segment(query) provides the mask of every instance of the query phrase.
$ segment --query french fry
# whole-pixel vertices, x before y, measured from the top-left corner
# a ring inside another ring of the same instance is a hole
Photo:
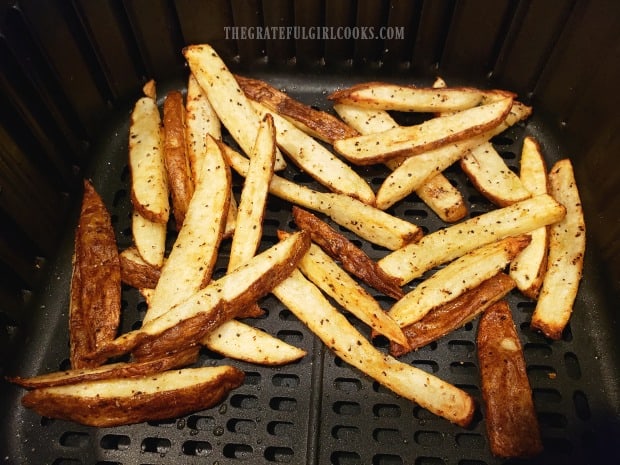
[[[119,254],[121,277],[122,282],[137,289],[148,288],[155,288],[161,274],[161,269],[148,264],[144,260],[137,250],[135,245],[124,250]]]
[[[236,78],[240,86],[249,98],[258,102],[284,118],[309,135],[330,144],[335,140],[358,135],[357,131],[329,113],[318,110],[293,98],[264,81],[236,75]]]
[[[567,210],[549,195],[540,195],[514,204],[510,206],[494,210],[426,235],[417,244],[409,244],[387,255],[378,261],[380,267],[388,274],[400,280],[400,284],[403,285],[420,276],[425,272],[435,267],[459,257],[475,249],[495,241],[511,236],[528,233],[540,227],[555,223],[563,218]]]
[[[500,125],[506,118],[510,111],[513,102],[513,98],[506,98],[499,101],[461,111],[451,115],[433,118],[418,125],[394,128],[380,133],[363,135],[335,141],[333,146],[336,151],[352,163],[360,165],[368,165],[386,161],[398,157],[415,155],[466,139],[477,136]]]
[[[77,369],[94,367],[103,363],[105,359],[101,357],[88,358],[88,353],[96,353],[100,347],[116,337],[120,321],[120,305],[121,287],[120,264],[114,231],[109,213],[103,201],[90,182],[83,180],[84,189],[78,225],[75,232],[74,249],[70,290],[69,323],[70,347],[70,366]]]
[[[548,259],[548,266],[545,274],[535,310],[532,317],[531,326],[552,339],[560,339],[563,331],[570,319],[582,274],[586,243],[585,223],[581,201],[574,175],[572,164],[569,159],[562,159],[554,164],[549,173],[550,194],[566,207],[566,217],[550,226],[550,233]]]
[[[532,242],[511,262],[509,274],[515,281],[518,289],[525,295],[535,300],[539,293],[546,267],[548,249],[549,235],[547,227],[541,227],[531,232]],[[520,178],[525,188],[533,195],[548,194],[547,170],[543,155],[537,142],[532,137],[525,137],[523,144],[520,169]]]
[[[399,395],[411,400],[433,413],[461,426],[466,426],[472,421],[474,410],[474,402],[470,395],[458,388],[422,370],[401,362],[394,358],[381,352],[353,327],[344,316],[333,307],[317,287],[307,280],[299,270],[294,270],[289,277],[273,288],[273,294],[338,356],[348,363]]]
[[[246,154],[250,154],[255,141],[260,121],[260,117],[256,113],[235,78],[217,52],[208,44],[186,46],[183,50],[183,54],[187,61],[192,72],[223,125],[227,128],[232,137]],[[276,171],[285,169],[286,163],[281,153],[277,150],[275,167]]]
[[[515,256],[529,244],[531,238],[526,235],[509,237],[471,251],[436,272],[413,289],[391,307],[389,314],[402,328],[420,320],[433,309],[448,302],[479,285],[484,281],[492,277],[505,268]]]
[[[131,117],[129,133],[129,164],[131,175],[131,198],[134,209],[139,212],[141,216],[150,221],[162,224],[167,224],[170,211],[168,198],[169,193],[164,160],[162,127],[160,114],[154,96],[154,82],[151,82],[151,95],[140,98],[135,104]]]
[[[137,251],[146,263],[156,268],[161,268],[164,262],[166,247],[167,224],[154,222],[143,217],[139,212],[134,210],[132,214],[132,231],[133,241]]]
[[[521,343],[515,327],[510,309],[506,301],[500,301],[484,312],[480,320],[476,342],[478,347],[478,356],[480,368],[481,387],[487,435],[492,454],[501,457],[529,457],[539,454],[543,449],[539,424],[533,400]]]
[[[230,171],[219,149],[219,145],[209,136],[207,154],[202,164],[201,172],[184,221],[170,253],[163,267],[148,309],[143,320],[144,324],[155,319],[197,291],[210,280],[222,237],[231,189]]]
[[[107,427],[174,418],[195,411],[205,409],[217,404],[233,389],[241,385],[244,379],[244,373],[238,369],[230,366],[219,366],[181,369],[138,377],[82,382],[69,385],[36,389],[28,392],[22,399],[22,404],[43,416],[72,421],[86,425],[100,427]]]
[[[299,168],[331,191],[348,195],[370,205],[374,205],[375,197],[374,192],[367,182],[347,164],[337,157],[325,147],[281,116],[257,102],[253,102],[253,107],[262,118],[268,113],[273,117],[276,128],[278,145]]]
[[[181,92],[175,90],[169,92],[166,96],[163,106],[164,159],[175,221],[177,230],[181,229],[194,189],[194,184],[192,180],[185,136],[185,108]]]
[[[391,250],[395,250],[411,242],[417,241],[423,233],[418,226],[389,214],[346,195],[335,193],[325,193],[316,191],[287,180],[277,175],[273,175],[269,189],[271,193],[283,199],[309,209],[321,212],[329,216],[336,223],[350,230],[366,240]],[[230,147],[224,145],[223,151],[231,167],[242,176],[246,175],[249,164],[248,160]]]
[[[440,338],[461,327],[483,312],[496,302],[504,298],[515,286],[514,280],[504,273],[500,272],[452,300],[431,310],[422,318],[416,322],[403,328],[403,332],[407,338],[408,346],[403,346],[394,342],[390,342],[390,354],[397,357],[422,347]]]
[[[419,87],[381,82],[366,82],[333,92],[327,98],[338,103],[351,105],[378,110],[389,110],[405,112],[457,112],[475,107],[483,103],[483,98],[488,94],[494,92],[468,87],[454,87],[448,88],[426,87]],[[502,92],[503,97],[512,97],[515,95]]]

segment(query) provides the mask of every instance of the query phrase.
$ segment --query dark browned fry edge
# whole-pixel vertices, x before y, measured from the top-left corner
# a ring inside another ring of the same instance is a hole
[[[138,289],[153,289],[155,288],[161,274],[161,270],[156,267],[146,263],[138,263],[129,259],[121,253],[119,256],[120,262],[121,279],[123,283]]]

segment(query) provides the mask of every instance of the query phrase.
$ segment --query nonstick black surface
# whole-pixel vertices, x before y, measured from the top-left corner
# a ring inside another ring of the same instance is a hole
[[[501,461],[490,454],[486,440],[484,416],[479,407],[471,428],[460,428],[401,398],[336,358],[272,295],[261,301],[267,316],[249,322],[309,352],[300,362],[274,369],[225,359],[204,349],[199,365],[231,363],[246,371],[246,381],[219,406],[169,421],[102,429],[91,428],[64,421],[43,418],[20,407],[21,388],[5,386],[0,463],[55,464],[201,464],[249,463],[415,465],[475,465],[509,463],[555,464],[618,463],[620,431],[617,409],[618,369],[613,364],[613,330],[605,316],[610,314],[604,291],[598,287],[596,257],[588,250],[585,272],[571,321],[561,340],[552,342],[529,328],[534,303],[514,290],[507,298],[522,342],[546,451],[532,460]],[[68,367],[67,315],[74,224],[69,224],[66,238],[41,293],[36,298],[26,344],[15,356],[14,373],[33,375]],[[92,148],[92,164],[87,173],[106,203],[113,218],[120,250],[131,244],[129,183],[127,144],[130,102],[118,118],[102,129],[100,143]],[[475,340],[477,320],[441,339],[401,359],[453,383],[481,400]],[[492,140],[510,167],[517,171],[523,136],[534,135],[541,143],[549,164],[570,155],[534,108],[534,117]],[[364,76],[343,77],[284,75],[258,75],[310,105],[329,110],[326,95],[335,88],[368,79]],[[389,210],[431,232],[445,226],[414,194]],[[265,222],[263,249],[276,242],[276,229],[293,230],[289,203],[271,197]],[[470,184],[457,165],[444,173],[465,194],[471,217],[494,208]],[[122,332],[139,327],[146,306],[136,289],[124,287]],[[387,172],[379,166],[359,169],[377,189]],[[290,164],[283,176],[317,189],[317,184]],[[387,253],[344,232],[375,259]],[[229,241],[224,241],[215,276],[225,273]],[[169,88],[184,88],[184,83],[171,83],[158,89],[161,97]],[[366,335],[369,331],[351,316],[350,320]],[[375,345],[386,351],[387,341],[378,338]],[[392,300],[376,295],[387,309]],[[236,193],[240,193],[241,179],[235,175]],[[404,125],[413,117],[396,115]]]

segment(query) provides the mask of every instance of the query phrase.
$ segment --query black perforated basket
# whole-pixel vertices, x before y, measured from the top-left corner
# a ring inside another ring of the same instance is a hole
[[[245,382],[216,407],[167,421],[99,429],[41,417],[19,404],[23,390],[2,381],[0,385],[2,408],[0,464],[142,464],[247,463],[415,465],[551,464],[574,465],[620,462],[619,237],[620,199],[619,137],[620,3],[613,0],[494,1],[490,0],[292,1],[278,0],[2,1],[0,23],[0,225],[0,374],[29,376],[68,367],[67,315],[73,241],[83,177],[91,179],[110,210],[120,249],[131,245],[127,148],[129,112],[145,81],[156,78],[160,97],[171,89],[184,89],[188,71],[180,51],[186,43],[212,43],[233,71],[264,79],[307,104],[332,111],[326,95],[337,88],[372,79],[428,86],[439,75],[449,83],[508,89],[534,108],[533,116],[492,141],[510,168],[517,170],[523,137],[533,135],[541,144],[549,165],[566,156],[573,161],[586,215],[588,245],[584,275],[569,326],[559,341],[551,341],[528,327],[535,304],[514,290],[507,298],[522,342],[545,451],[530,460],[501,460],[490,455],[481,409],[468,429],[453,425],[389,391],[336,357],[272,295],[260,301],[267,315],[248,322],[309,352],[301,361],[277,369],[229,360],[203,349],[198,365],[233,364],[246,372]],[[478,320],[400,359],[463,388],[481,402],[475,339]],[[413,194],[388,210],[430,231],[446,226]],[[275,198],[269,200],[262,249],[277,242],[276,229],[293,230],[290,204]],[[464,194],[471,217],[495,208],[476,191],[457,165],[444,173]],[[124,287],[122,332],[139,327],[145,311],[145,302],[135,289]],[[358,170],[377,189],[387,172],[375,166]],[[319,188],[310,178],[290,164],[283,175],[304,185]],[[376,260],[387,253],[342,230]],[[224,241],[215,276],[224,274],[229,243]],[[329,37],[302,37],[330,27]],[[367,336],[369,330],[352,316],[348,319]],[[380,338],[374,343],[385,352],[388,343]],[[392,301],[375,295],[386,309]],[[235,177],[235,192],[239,194],[242,179]],[[389,38],[368,37],[389,30]],[[268,29],[270,38],[256,36]]]

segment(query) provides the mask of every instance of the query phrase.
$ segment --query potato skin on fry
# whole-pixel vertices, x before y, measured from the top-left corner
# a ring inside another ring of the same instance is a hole
[[[22,403],[25,407],[33,409],[42,416],[73,421],[86,425],[100,427],[109,427],[178,417],[191,412],[208,408],[218,403],[233,389],[241,385],[244,379],[244,372],[230,366],[224,366],[181,370],[138,378],[98,381],[53,388],[43,388],[30,391],[22,397]],[[212,376],[193,377],[193,370],[210,370],[214,370]],[[120,387],[114,389],[115,395],[108,395],[105,391],[115,383],[119,383]],[[145,385],[152,385],[157,384],[157,390],[150,389],[146,392]],[[122,389],[127,392],[120,396],[117,392]],[[189,379],[176,381],[175,377]],[[83,394],[86,389],[91,394]]]
[[[151,289],[155,288],[161,274],[161,269],[147,263],[143,260],[135,247],[130,247],[119,253],[121,278],[123,283],[138,289]]]
[[[540,433],[521,345],[512,317],[510,309],[506,301],[500,301],[487,310],[480,319],[477,340],[481,379],[481,387],[485,410],[487,433],[491,450],[494,455],[504,457],[526,457],[535,455],[543,451]]]
[[[97,357],[88,359],[85,355],[95,353],[105,343],[115,338],[120,321],[121,292],[120,262],[114,232],[109,214],[103,201],[90,182],[84,179],[84,191],[79,220],[75,235],[75,246],[70,293],[69,329],[70,335],[70,361],[72,368],[85,368],[99,366],[104,360]]]

